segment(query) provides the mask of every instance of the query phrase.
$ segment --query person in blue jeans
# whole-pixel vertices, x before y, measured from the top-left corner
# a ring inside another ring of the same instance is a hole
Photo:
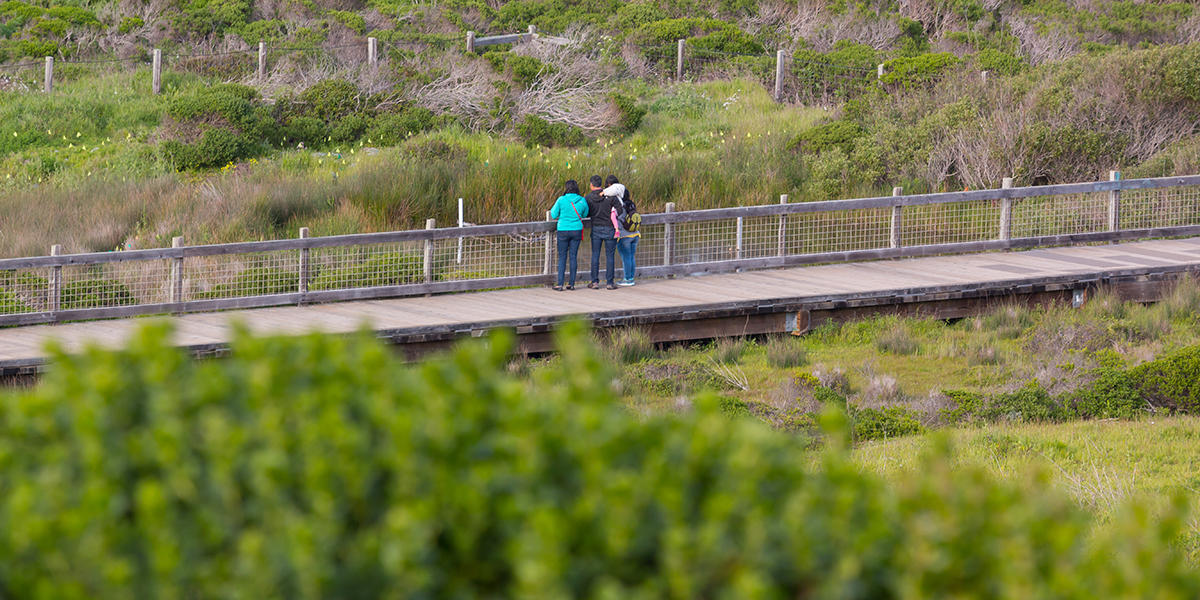
[[[617,285],[624,286],[633,286],[636,273],[636,252],[640,239],[640,231],[629,231],[626,227],[626,220],[629,215],[637,212],[636,208],[626,187],[618,181],[615,175],[609,175],[605,180],[605,188],[602,194],[614,198],[617,212],[616,219],[616,225],[618,237],[617,247],[623,263],[623,280]]]
[[[588,213],[588,203],[579,193],[578,183],[574,180],[568,180],[565,184],[564,194],[557,199],[550,212],[551,218],[557,220],[557,243],[558,259],[557,282],[552,289],[562,292],[566,267],[569,259],[570,275],[566,290],[574,290],[577,270],[577,256],[583,233],[583,219]]]
[[[600,268],[600,252],[603,247],[606,260],[606,277],[607,289],[616,289],[615,280],[615,253],[617,240],[615,199],[602,193],[602,178],[598,175],[592,175],[589,180],[591,189],[585,198],[589,206],[592,256],[591,261],[591,281],[587,287],[597,290],[600,286],[599,276]]]

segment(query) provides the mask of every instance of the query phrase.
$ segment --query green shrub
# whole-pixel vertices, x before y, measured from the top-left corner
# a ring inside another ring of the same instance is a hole
[[[376,119],[367,133],[367,138],[373,142],[398,144],[412,135],[426,131],[436,126],[436,116],[429,110],[422,107],[406,106],[399,112],[381,115]]]
[[[660,21],[665,19],[669,16],[656,4],[645,2],[626,2],[616,11],[615,20],[620,29],[633,30],[645,24]]]
[[[180,169],[189,169],[218,167],[260,154],[268,143],[280,133],[268,110],[262,103],[257,91],[250,87],[238,84],[216,84],[172,99],[167,105],[166,140],[161,144],[165,157]]]
[[[1102,366],[1094,371],[1095,380],[1091,384],[1067,394],[1063,401],[1064,408],[1070,416],[1083,419],[1102,418],[1115,418],[1130,419],[1146,413],[1147,404],[1143,398],[1133,377],[1125,370],[1111,366]]]
[[[550,122],[534,115],[526,115],[524,121],[517,126],[518,137],[529,147],[540,146],[552,147],[559,146],[579,146],[587,143],[587,137],[581,129],[565,123]]]
[[[366,23],[363,16],[354,12],[338,10],[331,10],[326,13],[336,21],[347,27],[349,29],[360,35],[366,34]]]
[[[362,114],[351,114],[342,118],[335,123],[332,128],[330,134],[331,141],[335,143],[347,143],[358,139],[363,136],[372,125],[374,121],[369,117]]]
[[[1007,76],[1015,75],[1028,68],[1028,64],[1019,56],[991,48],[981,50],[975,54],[975,60],[979,69],[984,70],[996,75]]]
[[[340,79],[328,79],[315,84],[306,89],[299,95],[298,100],[302,107],[300,114],[321,119],[328,123],[334,122],[361,109],[362,105],[358,88],[354,83]]]
[[[180,33],[203,36],[223,34],[227,29],[235,29],[246,24],[251,12],[251,0],[177,0],[179,10],[172,15],[172,25]]]
[[[304,116],[296,116],[288,119],[282,129],[283,137],[290,143],[303,143],[309,147],[319,147],[324,144],[331,134],[327,124],[322,120],[314,117]]]
[[[637,104],[636,99],[627,95],[619,93],[614,93],[610,96],[620,113],[620,118],[617,130],[621,133],[632,133],[637,130],[647,112],[647,109]]]
[[[63,285],[60,294],[60,305],[63,310],[121,306],[136,304],[136,300],[126,285],[120,282],[105,278],[100,275],[92,275],[85,278],[68,282]]]
[[[163,156],[180,170],[187,170],[220,167],[259,154],[259,149],[246,137],[224,129],[211,129],[204,132],[201,138],[194,144],[185,144],[175,140],[168,140],[162,143]]]
[[[127,34],[136,29],[139,29],[145,25],[144,20],[140,17],[132,16],[134,17],[123,17],[118,27],[118,32],[122,34]]]
[[[745,403],[741,400],[735,397],[729,396],[719,396],[718,405],[721,414],[731,419],[750,418],[754,416]]]
[[[13,292],[5,289],[0,289],[0,314],[10,314],[32,312],[32,309]]]
[[[927,83],[935,79],[951,68],[959,64],[960,60],[951,53],[927,53],[911,57],[903,57],[890,60],[884,63],[884,74],[880,81],[885,84],[898,85],[906,88]]]
[[[1172,504],[1154,521],[1145,510],[1118,510],[1103,523],[1049,486],[999,482],[981,469],[954,466],[947,450],[923,459],[911,473],[891,483],[859,467],[836,442],[818,459],[788,436],[720,413],[720,400],[701,397],[694,415],[640,418],[617,406],[610,394],[611,371],[587,352],[587,339],[572,328],[560,341],[562,366],[526,383],[506,373],[512,336],[466,347],[426,365],[404,365],[376,340],[332,336],[257,340],[239,336],[226,360],[197,362],[170,346],[165,329],[151,328],[134,335],[125,351],[54,355],[52,367],[35,389],[9,394],[0,405],[0,518],[0,595],[15,598],[235,597],[372,598],[395,592],[404,597],[825,598],[1190,598],[1200,595],[1200,579],[1176,543],[1186,521],[1182,503]],[[845,426],[833,414],[824,417],[833,440],[841,439]]]
[[[998,394],[989,399],[981,414],[988,421],[1043,422],[1060,420],[1065,415],[1062,406],[1040,385],[1035,381],[1031,381],[1021,388],[1013,392]]]
[[[507,55],[505,63],[509,74],[516,83],[525,87],[531,86],[539,78],[553,73],[555,68],[531,56],[517,55]]]
[[[1149,402],[1152,406],[1169,410],[1193,413],[1200,410],[1200,346],[1193,346],[1132,368],[1130,375],[1145,401]]]
[[[861,408],[851,405],[848,409],[848,416],[852,427],[853,439],[859,441],[886,439],[921,433],[925,430],[921,424],[917,413],[904,407],[894,406],[880,409],[872,408]]]
[[[845,120],[837,120],[805,130],[797,134],[790,140],[788,145],[790,149],[795,149],[814,154],[818,154],[833,148],[837,148],[847,155],[853,151],[854,144],[857,139],[865,135],[865,130],[856,122]]]

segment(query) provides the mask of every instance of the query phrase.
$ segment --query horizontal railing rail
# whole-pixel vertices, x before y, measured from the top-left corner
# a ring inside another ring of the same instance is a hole
[[[545,221],[435,228],[431,219],[425,229],[308,238],[306,228],[294,239],[187,246],[178,237],[171,248],[76,254],[53,252],[48,256],[0,259],[0,326],[392,297],[549,284],[555,274],[554,222]],[[776,204],[684,211],[644,214],[638,273],[648,278],[837,262],[1164,237],[1200,235],[1200,176],[1122,180],[1115,174],[1111,181],[956,192],[902,195],[898,187],[892,196],[816,202]],[[580,255],[580,279],[588,279],[590,252]]]

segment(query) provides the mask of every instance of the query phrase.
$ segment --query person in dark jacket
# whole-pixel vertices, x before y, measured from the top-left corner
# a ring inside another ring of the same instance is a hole
[[[603,181],[599,175],[592,175],[589,180],[591,189],[585,198],[589,206],[589,213],[591,224],[591,246],[592,250],[591,271],[591,283],[587,286],[592,289],[599,289],[600,250],[604,249],[606,261],[606,277],[607,289],[616,289],[615,280],[615,251],[618,238],[617,233],[615,199],[602,193],[602,185]]]
[[[564,289],[564,277],[568,260],[570,264],[570,277],[565,289],[573,291],[576,277],[578,249],[582,240],[584,221],[589,210],[587,202],[580,194],[577,182],[569,179],[565,184],[564,194],[557,199],[550,212],[551,218],[557,220],[557,237],[558,265],[556,285],[552,288],[558,292]]]

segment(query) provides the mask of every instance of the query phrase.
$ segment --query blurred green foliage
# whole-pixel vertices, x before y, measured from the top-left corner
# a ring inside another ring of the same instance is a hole
[[[567,326],[560,336],[561,365],[525,382],[507,372],[512,336],[500,335],[419,365],[401,365],[380,342],[362,336],[253,339],[242,333],[228,359],[197,363],[169,345],[166,328],[141,329],[125,350],[57,354],[42,383],[0,403],[0,596],[32,599],[198,597],[550,597],[659,598],[1196,597],[1200,579],[1174,546],[1185,516],[1178,504],[1153,521],[1141,510],[1118,511],[1103,525],[1041,481],[1000,483],[980,470],[953,467],[945,449],[932,453],[912,476],[891,484],[851,463],[842,440],[848,429],[836,411],[824,413],[829,448],[816,458],[787,436],[721,413],[742,414],[736,404],[704,396],[694,414],[642,419],[613,404],[610,367],[591,353],[579,326]]]

